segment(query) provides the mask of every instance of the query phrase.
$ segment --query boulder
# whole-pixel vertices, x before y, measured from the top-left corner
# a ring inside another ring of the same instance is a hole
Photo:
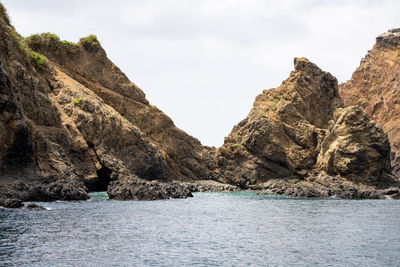
[[[382,179],[389,175],[391,170],[390,161],[390,145],[387,135],[379,125],[369,119],[368,115],[359,106],[353,106],[342,109],[337,109],[335,113],[334,121],[327,135],[322,143],[317,163],[317,167],[330,175],[339,175],[346,178],[363,183],[378,186],[382,185]]]

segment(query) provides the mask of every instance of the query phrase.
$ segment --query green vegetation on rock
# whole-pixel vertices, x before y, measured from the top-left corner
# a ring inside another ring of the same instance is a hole
[[[80,105],[82,101],[82,98],[80,97],[78,98],[73,101],[75,105]]]
[[[47,63],[44,57],[40,54],[32,51],[31,53],[30,51],[30,56],[32,60],[32,62],[35,67],[36,68],[40,70],[44,69],[47,65]]]
[[[79,41],[79,44],[83,45],[85,47],[93,47],[98,45],[99,43],[99,42],[96,35],[89,35],[89,36],[81,38]]]
[[[24,38],[16,32],[14,28],[12,26],[8,25],[4,25],[4,27],[19,50],[23,50],[24,48]]]
[[[26,38],[25,39],[26,43],[31,47],[34,49],[39,47],[46,43],[58,47],[68,47],[66,48],[72,47],[79,46],[79,44],[60,39],[60,37],[55,34],[47,32],[46,33],[38,34],[34,34]]]

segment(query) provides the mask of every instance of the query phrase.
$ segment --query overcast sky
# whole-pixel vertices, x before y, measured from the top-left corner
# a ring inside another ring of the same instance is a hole
[[[288,76],[293,67],[293,58],[304,56],[337,77],[340,83],[348,80],[362,58],[375,42],[375,37],[391,28],[400,27],[400,0],[359,0],[349,1],[297,0],[271,1],[249,0],[111,0],[0,0],[6,7],[14,25],[21,34],[25,36],[35,33],[52,32],[67,40],[78,41],[80,37],[95,33],[111,60],[123,70],[132,81],[142,88],[150,102],[158,107],[171,117],[177,126],[199,139],[204,145],[219,146],[235,124],[246,117],[252,106],[255,96],[265,89],[276,87]]]

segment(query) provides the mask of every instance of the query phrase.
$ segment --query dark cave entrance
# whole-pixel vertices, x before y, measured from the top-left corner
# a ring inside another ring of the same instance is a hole
[[[103,165],[96,173],[97,173],[97,179],[93,179],[87,186],[90,192],[98,192],[107,191],[107,188],[111,181],[111,176],[112,170]]]

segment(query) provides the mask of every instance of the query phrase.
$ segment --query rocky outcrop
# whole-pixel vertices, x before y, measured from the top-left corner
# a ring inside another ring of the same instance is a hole
[[[14,182],[9,184],[4,184],[0,186],[2,194],[0,198],[4,200],[11,199],[17,199],[21,201],[35,201],[76,200],[85,200],[89,198],[87,189],[83,183],[68,177],[61,179],[56,176],[43,178],[44,177],[31,178],[31,181],[22,181],[26,179],[18,179]]]
[[[188,182],[180,183],[183,185],[187,187],[188,187],[191,192],[233,192],[240,191],[239,187],[234,185],[221,183],[213,180],[201,180],[193,182]]]
[[[379,125],[369,119],[368,115],[355,105],[344,109],[337,109],[334,118],[334,122],[321,145],[321,149],[317,161],[317,168],[324,171],[330,175],[339,175],[347,179],[366,184],[370,184],[378,187],[384,185],[384,179],[391,173],[390,158],[390,144],[387,136]]]
[[[380,126],[369,119],[368,115],[356,106],[344,107],[338,92],[338,86],[335,78],[304,58],[295,59],[295,69],[280,87],[267,90],[257,97],[252,109],[247,118],[235,126],[222,147],[215,153],[208,154],[215,159],[215,177],[221,181],[235,184],[243,188],[262,189],[264,193],[279,194],[295,197],[331,197],[354,198],[380,198],[393,197],[400,184],[398,180],[391,175],[390,156],[390,146],[387,136]],[[388,187],[391,194],[387,195]]]
[[[252,109],[247,118],[234,127],[222,146],[215,155],[216,163],[216,178],[221,181],[235,184],[246,187],[275,178],[280,178],[284,179],[304,176],[306,171],[314,168],[323,138],[325,137],[329,122],[333,117],[335,109],[343,105],[339,96],[336,79],[330,74],[321,70],[314,64],[303,58],[296,58],[295,63],[295,69],[280,87],[268,90],[257,96]]]
[[[188,187],[184,186],[179,183],[175,182],[165,183],[154,181],[148,181],[137,179],[132,179],[127,181],[114,181],[108,186],[107,193],[111,199],[122,200],[158,200],[176,198],[183,198],[192,197],[191,192]]]
[[[77,43],[62,41],[53,34],[34,35],[25,39],[18,34],[9,22],[7,15],[1,11],[0,18],[0,35],[3,41],[0,45],[0,143],[0,183],[3,192],[13,194],[17,200],[26,200],[87,199],[87,190],[106,190],[110,182],[132,177],[139,179],[159,181],[166,183],[172,180],[183,180],[190,181],[208,177],[208,170],[202,156],[203,148],[199,141],[175,127],[171,119],[154,106],[150,105],[141,89],[131,82],[109,59],[95,36],[84,37]],[[14,181],[20,181],[27,185],[19,190],[14,190]],[[74,183],[79,192],[67,193],[71,188],[69,183]],[[51,185],[42,182],[45,177],[54,177]]]
[[[358,105],[375,121],[381,125],[384,131],[388,134],[391,146],[391,161],[394,168],[394,173],[400,178],[400,67],[400,29],[392,29],[376,38],[376,43],[374,46],[361,61],[360,65],[354,73],[349,81],[340,85],[340,93],[347,105]]]
[[[188,181],[207,178],[209,174],[201,153],[203,149],[200,142],[176,127],[170,118],[155,106],[149,104],[142,90],[128,79],[124,73],[108,59],[106,53],[95,36],[84,38],[77,44],[61,41],[54,34],[43,34],[27,37],[27,43],[30,48],[46,56],[52,66],[56,66],[57,72],[68,77],[76,83],[90,91],[90,95],[95,95],[104,102],[107,107],[113,109],[114,113],[120,115],[124,123],[135,127],[156,146],[162,155],[164,162],[165,173],[151,176],[157,179],[161,176],[167,176],[175,180],[184,180]],[[141,173],[133,172],[140,177],[145,178]],[[54,84],[61,84],[56,80]]]
[[[355,183],[339,176],[332,176],[319,172],[314,172],[313,175],[310,175],[302,179],[273,179],[263,184],[262,190],[257,194],[266,195],[282,195],[294,198],[333,198],[356,199],[399,199],[400,191],[398,184],[381,189],[361,183]]]

